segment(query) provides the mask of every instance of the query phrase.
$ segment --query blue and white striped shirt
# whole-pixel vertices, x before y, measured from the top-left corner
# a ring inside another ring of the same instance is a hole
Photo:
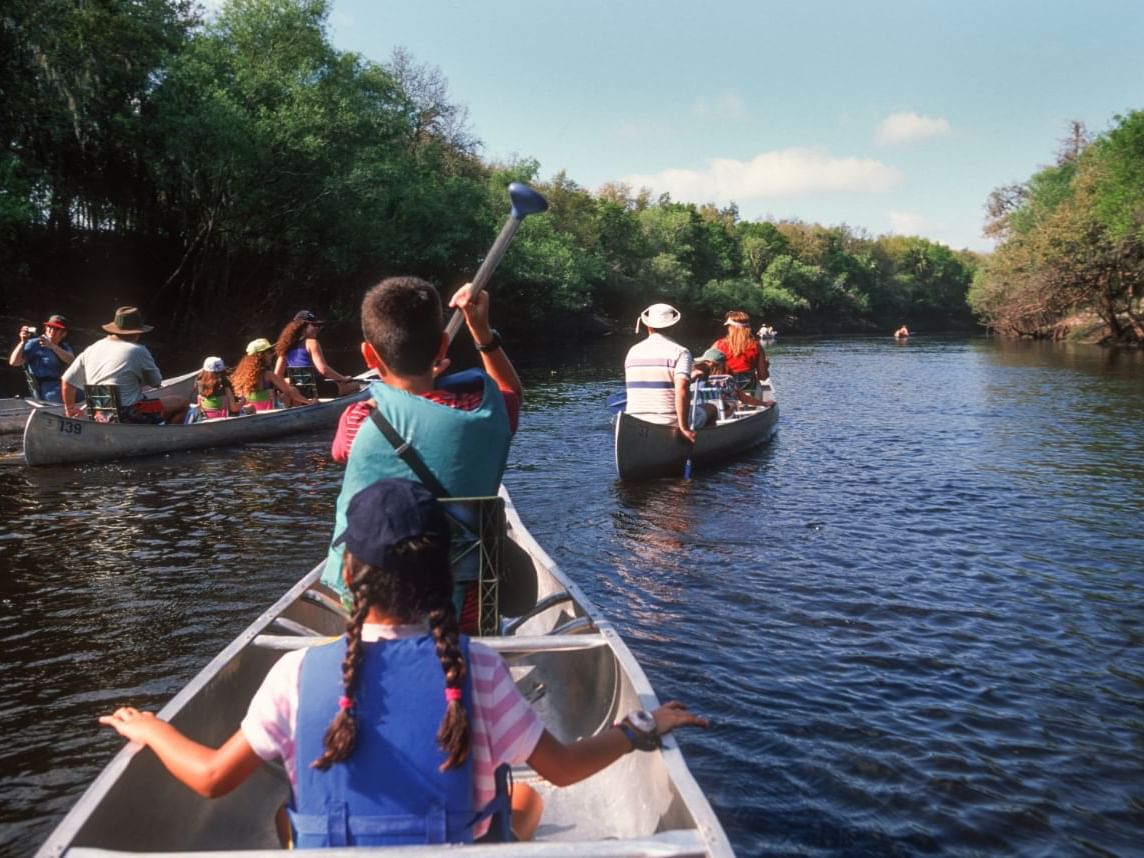
[[[689,350],[656,331],[630,349],[625,360],[625,372],[627,401],[625,412],[649,422],[669,425],[677,423],[675,407],[675,377],[682,376],[689,379],[692,367],[692,356]]]

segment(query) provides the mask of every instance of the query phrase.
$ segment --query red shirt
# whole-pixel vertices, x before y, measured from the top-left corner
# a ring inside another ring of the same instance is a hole
[[[361,425],[367,420],[374,405],[371,399],[351,404],[341,415],[332,447],[332,457],[334,461],[343,464],[347,461],[352,443]],[[473,410],[480,406],[484,394],[478,391],[458,393],[436,389],[420,395],[439,404],[463,410]],[[501,392],[504,398],[510,430],[514,435],[518,426],[521,403],[521,396],[514,391],[501,388]]]
[[[758,342],[754,340],[750,341],[744,351],[738,355],[731,355],[729,345],[726,339],[720,339],[713,346],[727,355],[726,366],[729,373],[745,373],[755,371],[759,352]]]

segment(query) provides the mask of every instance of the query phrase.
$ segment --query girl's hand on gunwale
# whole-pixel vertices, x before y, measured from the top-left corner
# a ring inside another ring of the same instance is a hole
[[[147,739],[156,724],[162,723],[150,712],[142,712],[132,707],[121,707],[110,715],[106,715],[99,718],[99,723],[113,728],[126,739],[146,744]]]

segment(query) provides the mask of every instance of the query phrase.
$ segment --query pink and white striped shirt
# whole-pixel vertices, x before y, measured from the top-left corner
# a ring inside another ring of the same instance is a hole
[[[474,639],[470,642],[468,667],[472,677],[471,738],[474,784],[474,808],[483,808],[495,795],[494,771],[502,763],[517,765],[525,762],[534,750],[544,730],[544,724],[515,686],[504,659]],[[292,785],[296,784],[295,741],[299,682],[305,649],[286,653],[271,669],[251,701],[240,727],[252,750],[264,760],[282,759]],[[420,636],[429,632],[425,624],[396,626],[366,623],[361,636],[366,642]],[[485,820],[476,827],[475,836],[480,836],[487,830],[489,822]]]

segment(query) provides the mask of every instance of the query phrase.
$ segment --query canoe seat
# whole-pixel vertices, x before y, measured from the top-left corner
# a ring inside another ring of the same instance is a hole
[[[92,384],[85,386],[84,393],[89,419],[103,423],[120,423],[120,406],[117,385],[107,384]]]
[[[499,496],[467,498],[443,498],[442,503],[452,525],[451,561],[456,589],[454,595],[454,604],[460,616],[460,609],[469,588],[475,585],[477,589],[477,635],[498,635],[500,623],[500,600],[499,585],[504,573],[504,543],[508,536],[504,500]]]
[[[318,377],[313,367],[286,367],[286,380],[297,388],[304,397],[313,400],[318,398]]]

